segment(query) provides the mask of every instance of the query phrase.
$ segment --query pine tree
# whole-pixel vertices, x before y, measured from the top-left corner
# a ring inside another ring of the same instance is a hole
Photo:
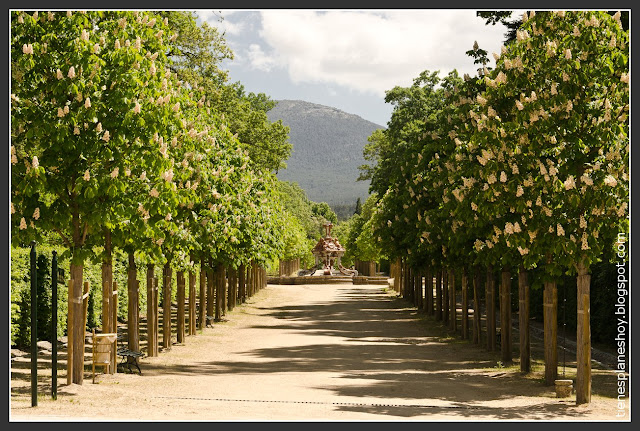
[[[355,212],[354,210],[354,215],[359,214],[361,214],[362,210],[362,206],[360,197],[358,197],[356,203]]]

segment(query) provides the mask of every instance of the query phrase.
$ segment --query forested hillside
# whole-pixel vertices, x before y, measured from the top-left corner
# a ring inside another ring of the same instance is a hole
[[[383,127],[363,119],[357,115],[349,114],[335,108],[297,100],[280,100],[267,114],[270,121],[282,120],[283,124],[290,127],[290,142],[293,146],[291,157],[287,161],[287,168],[280,171],[277,176],[282,180],[297,182],[307,193],[312,201],[329,203],[336,213],[341,212],[352,214],[358,197],[364,202],[368,194],[369,182],[356,181],[359,174],[358,167],[365,163],[362,153],[363,148],[372,132]]]

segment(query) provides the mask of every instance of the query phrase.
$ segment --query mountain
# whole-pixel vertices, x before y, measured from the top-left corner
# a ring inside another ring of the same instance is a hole
[[[368,137],[376,130],[384,127],[366,120],[356,115],[347,113],[332,107],[296,100],[279,100],[274,108],[266,113],[271,122],[280,120],[290,128],[289,140],[293,147],[291,156],[287,161],[287,168],[278,172],[277,177],[282,180],[297,182],[307,193],[309,199],[316,202],[326,202],[338,213],[337,209],[346,214],[350,210],[352,215],[358,196],[364,202],[368,194],[369,181],[355,181],[359,175],[358,166],[365,163],[362,153]]]

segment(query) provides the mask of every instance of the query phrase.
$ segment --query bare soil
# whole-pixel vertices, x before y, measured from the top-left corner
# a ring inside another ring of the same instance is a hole
[[[51,352],[41,343],[38,366],[39,394],[38,407],[31,407],[30,382],[30,359],[27,353],[12,350],[11,369],[10,421],[484,421],[513,420],[574,421],[629,421],[628,403],[619,418],[616,375],[609,369],[593,362],[592,403],[576,406],[575,395],[562,399],[556,398],[554,388],[545,386],[543,380],[542,345],[532,338],[533,371],[526,375],[519,372],[518,353],[514,352],[514,363],[504,367],[499,363],[500,355],[462,339],[431,317],[419,312],[393,292],[380,285],[309,285],[268,285],[245,303],[226,313],[224,321],[217,323],[154,357],[140,359],[141,375],[134,373],[99,374],[96,385],[91,382],[90,350],[87,342],[84,384],[66,385],[66,349],[63,343],[59,349],[58,400],[51,400]],[[566,378],[575,378],[575,357],[567,357]],[[146,335],[141,324],[142,341]]]

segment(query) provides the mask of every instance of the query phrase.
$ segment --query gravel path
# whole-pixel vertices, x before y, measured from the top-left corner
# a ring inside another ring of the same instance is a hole
[[[448,340],[441,324],[419,314],[406,302],[378,285],[329,285],[269,285],[226,316],[226,321],[218,323],[154,358],[141,359],[142,376],[135,374],[99,375],[97,384],[91,384],[91,373],[85,373],[84,385],[66,385],[65,364],[60,363],[58,401],[50,400],[46,360],[41,360],[41,394],[37,407],[31,408],[28,355],[12,358],[10,413],[12,421],[48,420],[59,421],[147,420],[262,421],[334,421],[549,420],[616,420],[615,376],[605,370],[594,370],[592,404],[576,407],[574,398],[556,399],[553,389],[541,384],[539,370],[527,376],[520,375],[516,367],[496,368],[499,353],[492,353],[454,337]]]

